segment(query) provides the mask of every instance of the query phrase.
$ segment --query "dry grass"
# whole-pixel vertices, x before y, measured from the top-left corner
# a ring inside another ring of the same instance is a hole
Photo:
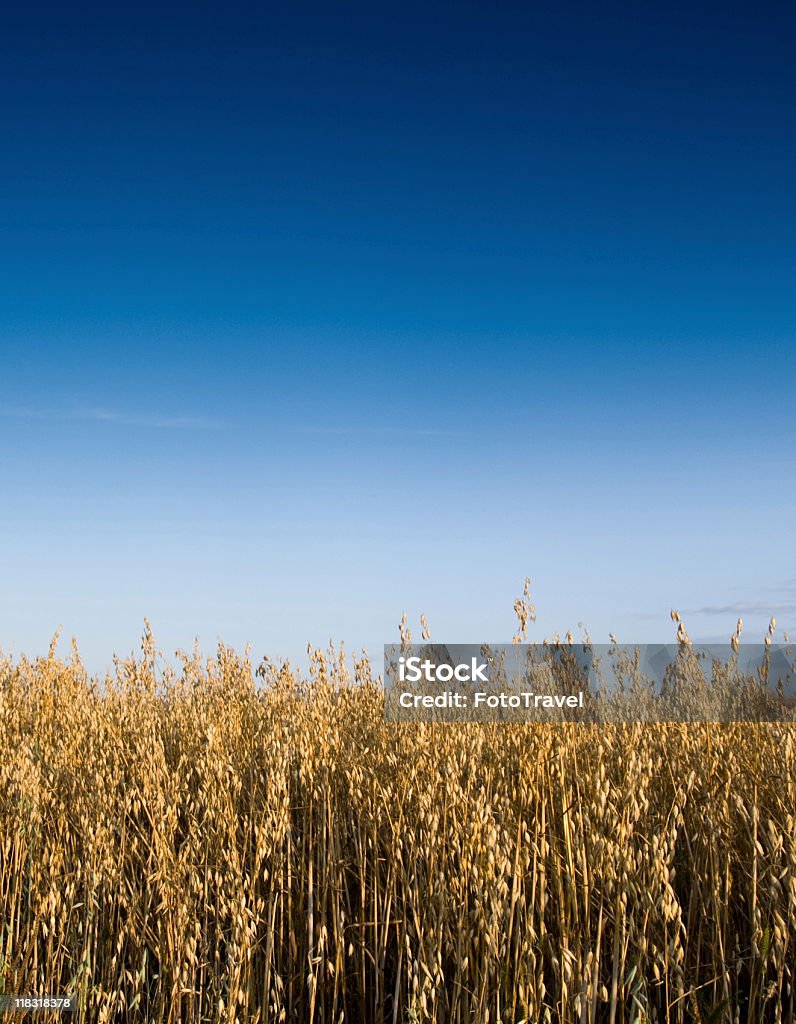
[[[339,654],[314,652],[309,680],[266,662],[258,670],[223,646],[209,662],[185,656],[181,673],[154,672],[155,648],[147,635],[141,659],[119,662],[117,676],[102,687],[88,679],[77,657],[0,663],[0,971],[7,993],[75,993],[83,1008],[78,1019],[105,1021],[581,1021],[793,1021],[796,926],[796,734],[792,725],[663,726],[389,725],[383,721],[383,695],[364,660],[351,680]]]

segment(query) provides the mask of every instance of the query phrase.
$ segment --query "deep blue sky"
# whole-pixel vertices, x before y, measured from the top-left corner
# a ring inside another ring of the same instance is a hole
[[[511,637],[513,599],[531,574],[539,613],[534,640],[584,621],[597,639],[671,640],[670,607],[683,609],[692,635],[728,637],[739,611],[759,631],[774,612],[784,627],[796,627],[794,370],[796,366],[796,9],[791,5],[268,4],[94,5],[5,5],[0,19],[0,245],[0,473],[0,649],[39,654],[58,625],[77,637],[92,669],[133,648],[147,614],[166,652],[218,640],[292,658],[330,638],[372,649],[395,638],[401,612],[428,614],[435,639],[477,642]]]

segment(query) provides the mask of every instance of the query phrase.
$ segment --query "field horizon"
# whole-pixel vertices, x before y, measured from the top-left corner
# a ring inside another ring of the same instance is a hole
[[[365,656],[353,659],[353,671],[340,651],[313,649],[307,674],[219,646],[215,656],[183,655],[180,671],[159,663],[154,638],[147,627],[140,657],[121,659],[103,687],[84,671],[75,647],[65,661],[54,644],[42,659],[0,660],[0,984],[4,993],[52,993],[74,997],[79,1021],[343,1022],[580,1022],[793,1021],[793,936],[796,930],[796,733],[794,725],[390,725],[384,722],[384,693]]]

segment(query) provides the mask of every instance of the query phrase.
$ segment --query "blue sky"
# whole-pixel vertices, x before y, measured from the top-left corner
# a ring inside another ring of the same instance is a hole
[[[435,639],[465,642],[511,638],[514,598],[530,574],[539,615],[533,639],[585,623],[597,639],[671,640],[670,607],[679,607],[695,637],[728,637],[740,612],[757,640],[771,613],[796,633],[796,451],[793,421],[796,291],[796,135],[794,127],[796,16],[791,6],[520,5],[224,4],[115,7],[78,4],[4,10],[0,46],[3,139],[0,166],[0,295],[1,649],[40,654],[60,623],[97,670],[135,647],[147,615],[164,650],[251,642],[253,655],[300,657],[308,641],[371,648],[395,640],[400,613],[428,615]]]

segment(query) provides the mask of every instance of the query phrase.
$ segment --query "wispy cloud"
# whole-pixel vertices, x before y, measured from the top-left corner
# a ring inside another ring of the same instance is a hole
[[[204,416],[180,415],[168,413],[131,412],[103,407],[86,407],[68,410],[25,407],[0,406],[0,414],[6,418],[38,420],[77,421],[88,421],[134,427],[161,429],[217,429],[225,425],[222,420]]]
[[[770,586],[755,588],[756,592],[754,596],[743,600],[689,607],[676,606],[679,612],[685,617],[697,616],[734,618],[746,616],[750,617],[758,616],[766,618],[796,614],[796,576]],[[634,618],[642,620],[653,620],[660,619],[662,613],[660,609],[655,611],[639,611],[632,614]]]
[[[791,612],[796,611],[796,600],[792,599],[790,601],[784,602],[780,600],[766,601],[737,602],[724,605],[707,605],[699,607],[682,609],[682,615],[726,616],[747,615],[761,615],[765,616],[780,612]]]
[[[196,428],[203,429],[220,427],[224,425],[220,420],[203,416],[169,415],[142,413],[126,413],[115,410],[103,409],[85,410],[81,418],[124,425],[170,429],[183,429]]]
[[[712,616],[743,616],[787,614],[796,613],[796,578],[791,578],[769,587],[763,588],[762,593],[770,596],[724,604],[703,605],[699,607],[682,609],[682,614]]]
[[[464,437],[473,436],[473,432],[450,429],[418,428],[399,426],[394,427],[365,425],[358,427],[341,427],[329,425],[305,426],[299,428],[299,433],[328,436],[345,436],[366,434],[380,436],[417,436],[440,437]]]

